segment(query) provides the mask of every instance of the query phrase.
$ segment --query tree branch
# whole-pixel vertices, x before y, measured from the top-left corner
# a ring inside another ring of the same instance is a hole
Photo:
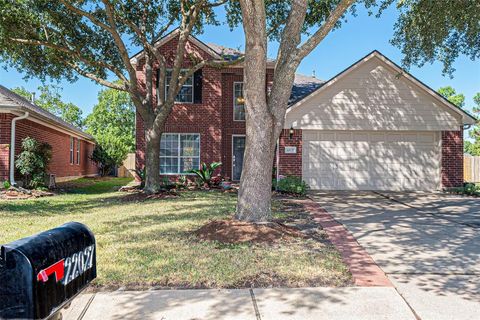
[[[342,0],[337,6],[330,14],[322,26],[300,47],[298,52],[297,57],[300,61],[312,51],[328,34],[334,27],[337,22],[351,5],[356,1],[354,0]]]
[[[82,55],[78,50],[75,50],[62,46],[46,41],[25,39],[15,38],[9,38],[9,40],[20,43],[25,44],[37,46],[44,46],[68,54],[82,62],[93,67],[99,67],[107,69],[114,73],[117,77],[125,83],[128,83],[128,81],[120,70],[113,66],[103,61],[92,60],[84,57]]]
[[[103,29],[111,32],[111,28],[106,24],[101,21],[92,14],[77,7],[76,7],[67,1],[63,0],[59,0],[63,5],[73,12],[77,14],[85,17],[91,21],[93,23],[99,27]]]
[[[90,79],[100,84],[108,87],[114,89],[122,91],[128,92],[128,89],[126,85],[122,86],[116,84],[107,80],[103,79],[99,77],[94,74],[84,70],[79,66],[78,65],[68,61],[64,60],[64,62],[81,75]]]
[[[109,30],[119,50],[120,55],[129,75],[131,79],[131,83],[134,87],[138,87],[138,82],[135,69],[131,63],[127,48],[121,37],[118,32],[116,25],[114,14],[114,9],[111,4],[108,0],[102,0],[105,6],[108,21],[109,21],[110,28]]]

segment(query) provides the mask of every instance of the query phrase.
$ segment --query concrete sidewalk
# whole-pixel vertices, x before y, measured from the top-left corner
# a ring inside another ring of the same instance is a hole
[[[75,299],[71,307],[63,312],[64,319],[68,320],[93,319],[107,320],[112,319],[160,319],[164,320],[209,319],[251,319],[255,320],[310,319],[348,320],[353,319],[384,319],[415,320],[414,316],[407,305],[393,287],[350,287],[336,288],[318,287],[320,288],[276,289],[188,290],[123,291],[103,292],[92,294],[83,294]]]

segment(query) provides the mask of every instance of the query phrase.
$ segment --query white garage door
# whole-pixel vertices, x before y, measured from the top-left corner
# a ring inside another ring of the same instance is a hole
[[[303,130],[303,150],[302,155],[303,179],[309,184],[312,189],[343,190],[439,190],[440,182],[440,165],[441,161],[440,142],[440,132],[363,131],[325,131]]]

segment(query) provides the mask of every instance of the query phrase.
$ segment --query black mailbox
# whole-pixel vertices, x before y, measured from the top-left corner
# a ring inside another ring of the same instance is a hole
[[[91,282],[96,276],[96,251],[94,234],[84,225],[76,222],[71,222],[58,227],[2,246],[0,254],[0,319],[10,319],[14,318],[29,319],[42,319],[47,318],[55,314],[67,304]]]

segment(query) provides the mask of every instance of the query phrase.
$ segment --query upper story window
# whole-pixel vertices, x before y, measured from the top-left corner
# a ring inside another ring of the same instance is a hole
[[[72,137],[70,137],[70,163],[73,164],[74,162],[74,138]]]
[[[80,146],[81,148],[80,144],[81,144],[79,139],[77,139],[76,157],[76,164],[79,165],[80,163]]]
[[[237,121],[245,121],[245,107],[244,103],[243,86],[243,82],[234,82],[233,93],[233,100],[234,116],[234,120]]]
[[[194,79],[193,75],[187,79],[185,83],[182,87],[175,99],[175,102],[186,103],[193,103],[194,101]],[[165,94],[167,97],[169,89],[169,84],[172,77],[172,70],[168,70],[167,69],[166,74]],[[181,70],[182,75],[188,72],[188,70]]]
[[[200,134],[189,134],[166,133],[162,135],[160,145],[160,174],[182,174],[189,170],[199,168],[200,164]]]

